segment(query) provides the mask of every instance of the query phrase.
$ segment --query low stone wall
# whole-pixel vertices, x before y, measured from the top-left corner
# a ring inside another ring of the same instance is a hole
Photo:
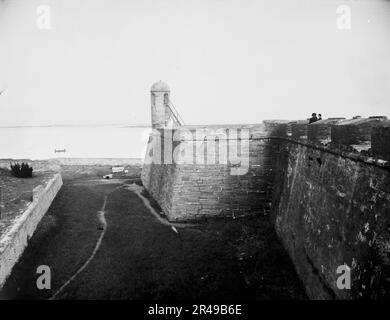
[[[33,191],[33,200],[21,216],[16,218],[11,228],[2,235],[0,239],[0,290],[11,272],[13,267],[22,254],[29,240],[33,234],[37,226],[41,219],[47,211],[56,195],[62,185],[61,175],[58,172],[47,184],[46,186],[38,186]]]
[[[313,299],[390,298],[390,287],[389,283],[390,271],[390,181],[389,168],[345,157],[340,153],[289,141],[285,145],[284,153],[277,160],[274,190],[274,210],[272,215],[277,233],[291,257],[298,273],[306,287],[308,296]],[[340,290],[335,283],[340,275],[336,272],[338,267],[345,264],[351,269],[351,290]]]

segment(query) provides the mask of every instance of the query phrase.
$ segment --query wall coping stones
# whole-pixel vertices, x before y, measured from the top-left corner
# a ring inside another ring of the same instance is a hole
[[[379,123],[387,119],[387,117],[368,117],[370,118],[365,118],[349,119],[342,121],[335,125],[340,126],[344,126],[348,125],[357,126],[366,124],[370,124],[374,125],[375,123]]]
[[[379,159],[359,153],[354,150],[343,150],[340,146],[330,145],[332,144],[326,146],[318,143],[314,143],[310,141],[304,140],[298,140],[290,138],[278,138],[286,141],[298,144],[329,153],[343,157],[352,160],[365,163],[366,164],[376,166],[385,169],[390,170],[390,162],[385,160]]]
[[[310,124],[307,125],[311,126],[326,125],[328,125],[343,122],[341,121],[346,119],[344,118],[327,118],[329,119],[325,119],[319,120]]]

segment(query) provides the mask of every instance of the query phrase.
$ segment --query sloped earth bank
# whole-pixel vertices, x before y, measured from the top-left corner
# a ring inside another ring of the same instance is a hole
[[[139,167],[130,168],[128,175],[111,180],[102,180],[101,176],[109,172],[109,167],[94,167],[71,166],[62,168],[64,184],[30,242],[21,259],[17,264],[0,295],[2,299],[66,299],[254,299],[306,299],[303,287],[286,252],[281,245],[267,217],[235,219],[208,220],[198,225],[176,228],[163,223],[153,215],[143,199],[129,187],[139,177]],[[51,290],[37,290],[36,282],[39,275],[35,272],[40,264],[51,267]],[[102,225],[103,215],[107,225]],[[101,244],[96,245],[101,237]]]

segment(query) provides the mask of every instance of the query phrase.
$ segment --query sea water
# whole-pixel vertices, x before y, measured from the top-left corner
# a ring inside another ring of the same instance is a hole
[[[149,134],[151,129],[147,127],[137,127],[114,125],[106,126],[46,126],[24,127],[0,127],[0,159],[10,158],[17,159],[28,159],[35,160],[55,158],[59,157],[92,158],[138,158],[143,159],[145,154]],[[57,150],[65,150],[65,152],[54,152]]]

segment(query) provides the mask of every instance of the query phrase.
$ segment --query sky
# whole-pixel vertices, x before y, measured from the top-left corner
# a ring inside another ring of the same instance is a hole
[[[271,1],[249,0],[45,0],[0,0],[0,91],[5,90],[0,96],[0,125],[107,124],[113,123],[150,124],[150,86],[159,79],[164,81],[171,87],[171,99],[187,124],[212,124],[257,123],[267,119],[307,119],[312,112],[322,113],[323,118],[382,115],[390,116],[390,2],[383,0],[277,0]],[[340,29],[338,24],[340,15],[337,11],[340,5],[347,5],[351,12],[350,29]],[[36,9],[44,4],[50,8],[50,29],[41,29],[37,24],[41,15]]]

